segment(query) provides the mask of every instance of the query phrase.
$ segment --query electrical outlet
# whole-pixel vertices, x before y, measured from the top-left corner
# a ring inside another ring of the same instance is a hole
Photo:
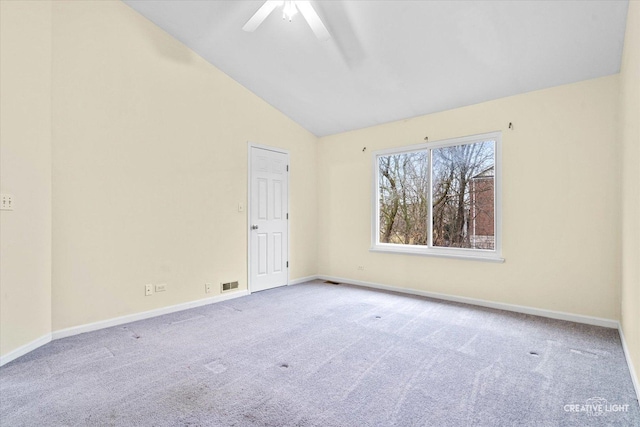
[[[166,287],[168,286],[165,284],[156,284],[155,287],[155,292],[163,292],[167,290]]]
[[[14,199],[13,195],[9,194],[2,194],[0,197],[0,210],[13,210],[14,208]]]
[[[153,291],[153,285],[151,284],[146,284],[145,287],[145,296],[149,296],[152,295]]]
[[[213,286],[209,283],[205,283],[205,292],[207,293],[211,293],[212,287]]]

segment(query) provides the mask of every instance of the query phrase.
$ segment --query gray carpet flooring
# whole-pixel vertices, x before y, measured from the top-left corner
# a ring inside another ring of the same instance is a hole
[[[618,335],[615,330],[356,287],[313,282],[261,292],[246,297],[54,341],[0,368],[0,426],[17,426],[597,426],[640,426],[640,411]]]

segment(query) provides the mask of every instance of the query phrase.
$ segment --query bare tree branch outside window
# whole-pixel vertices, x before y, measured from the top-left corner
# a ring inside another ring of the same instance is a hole
[[[429,189],[428,166],[428,152],[424,151],[405,153],[387,156],[379,158],[380,236],[380,241],[384,243],[419,245],[426,245],[428,237],[427,223],[428,219],[428,195]]]
[[[477,222],[480,220],[493,222],[494,178],[494,141],[476,143],[439,148],[432,151],[433,171],[433,246],[481,249],[494,249],[493,227],[491,227],[491,236],[478,237],[474,232],[474,223],[478,231]]]

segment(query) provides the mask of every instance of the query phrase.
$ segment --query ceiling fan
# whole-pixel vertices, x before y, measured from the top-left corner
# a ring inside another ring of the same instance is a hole
[[[283,6],[283,19],[287,19],[291,21],[293,17],[299,10],[309,25],[316,36],[320,41],[324,41],[330,38],[330,34],[309,1],[301,0],[287,0],[283,1],[273,0],[267,0],[247,22],[242,28],[244,31],[251,32],[255,31],[260,24],[278,7]]]

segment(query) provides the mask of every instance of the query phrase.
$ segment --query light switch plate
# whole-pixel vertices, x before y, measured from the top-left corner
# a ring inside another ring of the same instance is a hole
[[[14,209],[14,196],[10,194],[1,194],[0,197],[0,210],[6,210],[10,211]]]

